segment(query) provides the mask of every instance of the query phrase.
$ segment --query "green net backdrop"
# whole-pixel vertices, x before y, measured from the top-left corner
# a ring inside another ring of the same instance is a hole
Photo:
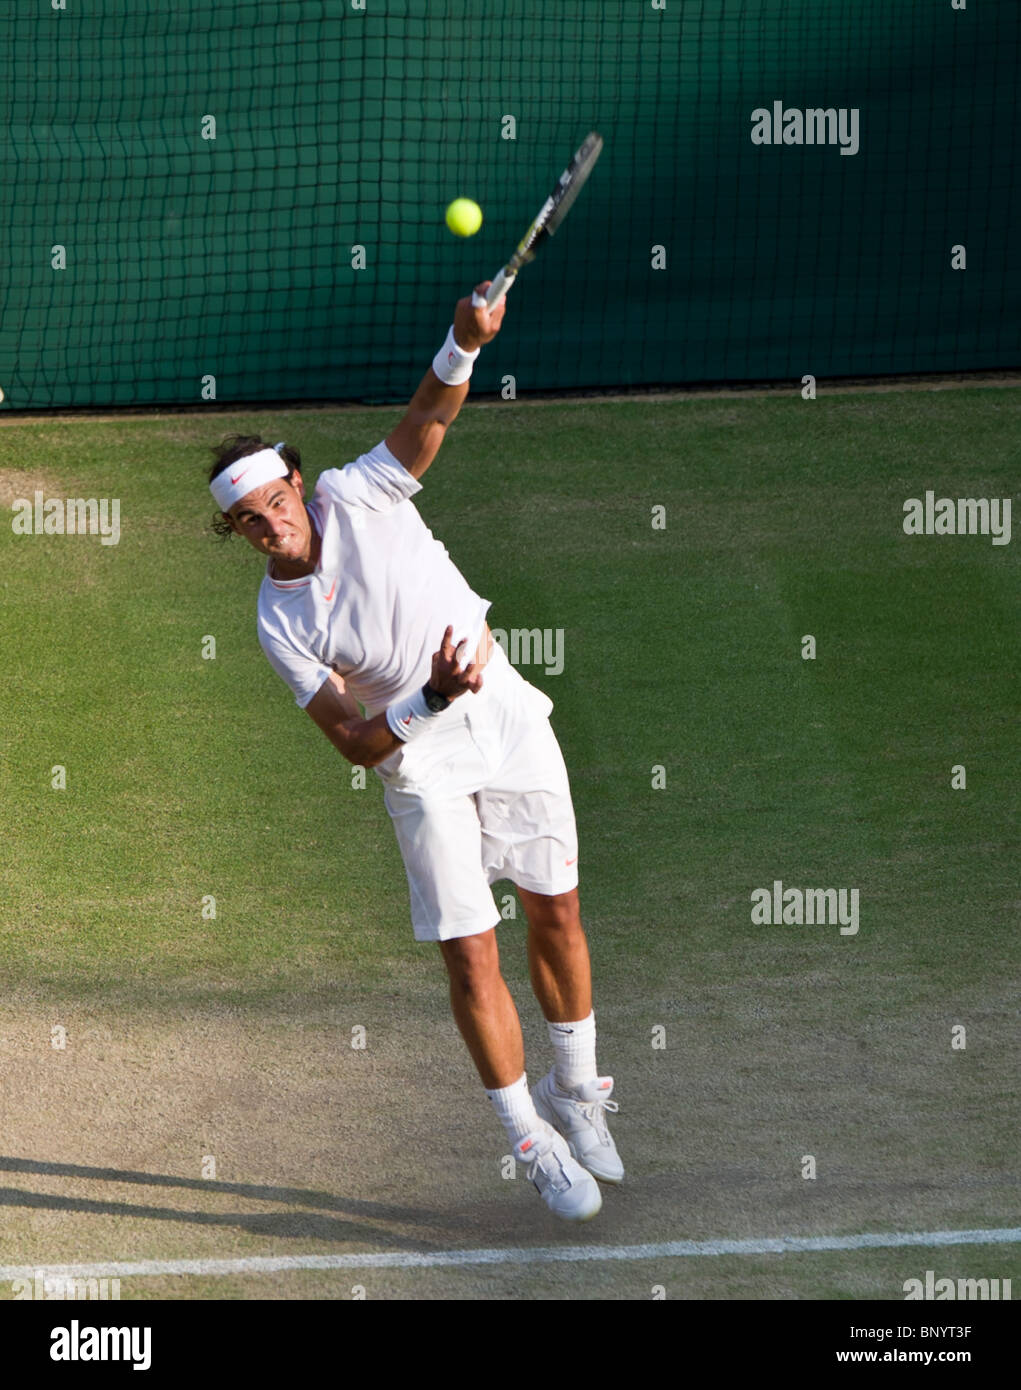
[[[363,0],[233,3],[228,0],[66,0],[10,1],[1,20],[4,105],[0,367],[3,409],[307,399],[397,400],[408,396],[443,338],[456,298],[503,263],[569,157],[590,128],[605,135],[605,153],[565,225],[513,290],[505,334],[476,367],[475,389],[497,391],[511,372],[518,392],[1010,367],[1021,363],[1021,271],[1017,147],[1020,5],[1009,0],[781,0]],[[754,110],[857,110],[859,146],[752,142]],[[444,206],[461,194],[481,203],[486,222],[474,239],[456,240],[443,225]]]

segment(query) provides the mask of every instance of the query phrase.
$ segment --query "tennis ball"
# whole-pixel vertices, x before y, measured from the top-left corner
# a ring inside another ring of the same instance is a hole
[[[478,204],[468,198],[457,198],[447,207],[445,217],[446,223],[451,232],[460,237],[468,237],[474,235],[482,225],[483,217],[482,211]]]

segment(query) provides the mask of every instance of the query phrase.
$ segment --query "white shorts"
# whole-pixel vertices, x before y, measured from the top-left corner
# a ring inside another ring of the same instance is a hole
[[[577,833],[565,762],[548,718],[553,702],[519,675],[496,644],[479,693],[462,695],[437,717],[435,724],[376,768],[386,785],[384,800],[394,826],[408,877],[413,931],[418,941],[439,941],[487,932],[501,920],[489,885],[503,877],[524,889],[551,896],[577,887]]]

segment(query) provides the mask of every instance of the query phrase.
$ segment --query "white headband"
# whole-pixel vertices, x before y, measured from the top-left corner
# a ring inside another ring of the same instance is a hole
[[[217,475],[210,484],[211,491],[222,512],[227,513],[233,505],[250,492],[278,478],[287,476],[291,470],[274,448],[268,448],[243,457]]]

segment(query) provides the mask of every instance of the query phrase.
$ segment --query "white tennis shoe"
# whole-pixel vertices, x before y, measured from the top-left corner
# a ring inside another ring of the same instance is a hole
[[[528,1166],[527,1174],[552,1212],[563,1219],[580,1222],[590,1220],[602,1207],[602,1197],[592,1176],[571,1156],[567,1142],[551,1125],[544,1124],[542,1129],[532,1131],[514,1145],[514,1158]]]
[[[617,1184],[623,1181],[624,1168],[606,1123],[606,1113],[616,1113],[619,1107],[610,1098],[613,1087],[613,1077],[599,1077],[568,1093],[561,1091],[555,1083],[555,1070],[551,1071],[532,1088],[531,1094],[538,1114],[565,1137],[572,1155],[588,1172],[604,1182]]]

